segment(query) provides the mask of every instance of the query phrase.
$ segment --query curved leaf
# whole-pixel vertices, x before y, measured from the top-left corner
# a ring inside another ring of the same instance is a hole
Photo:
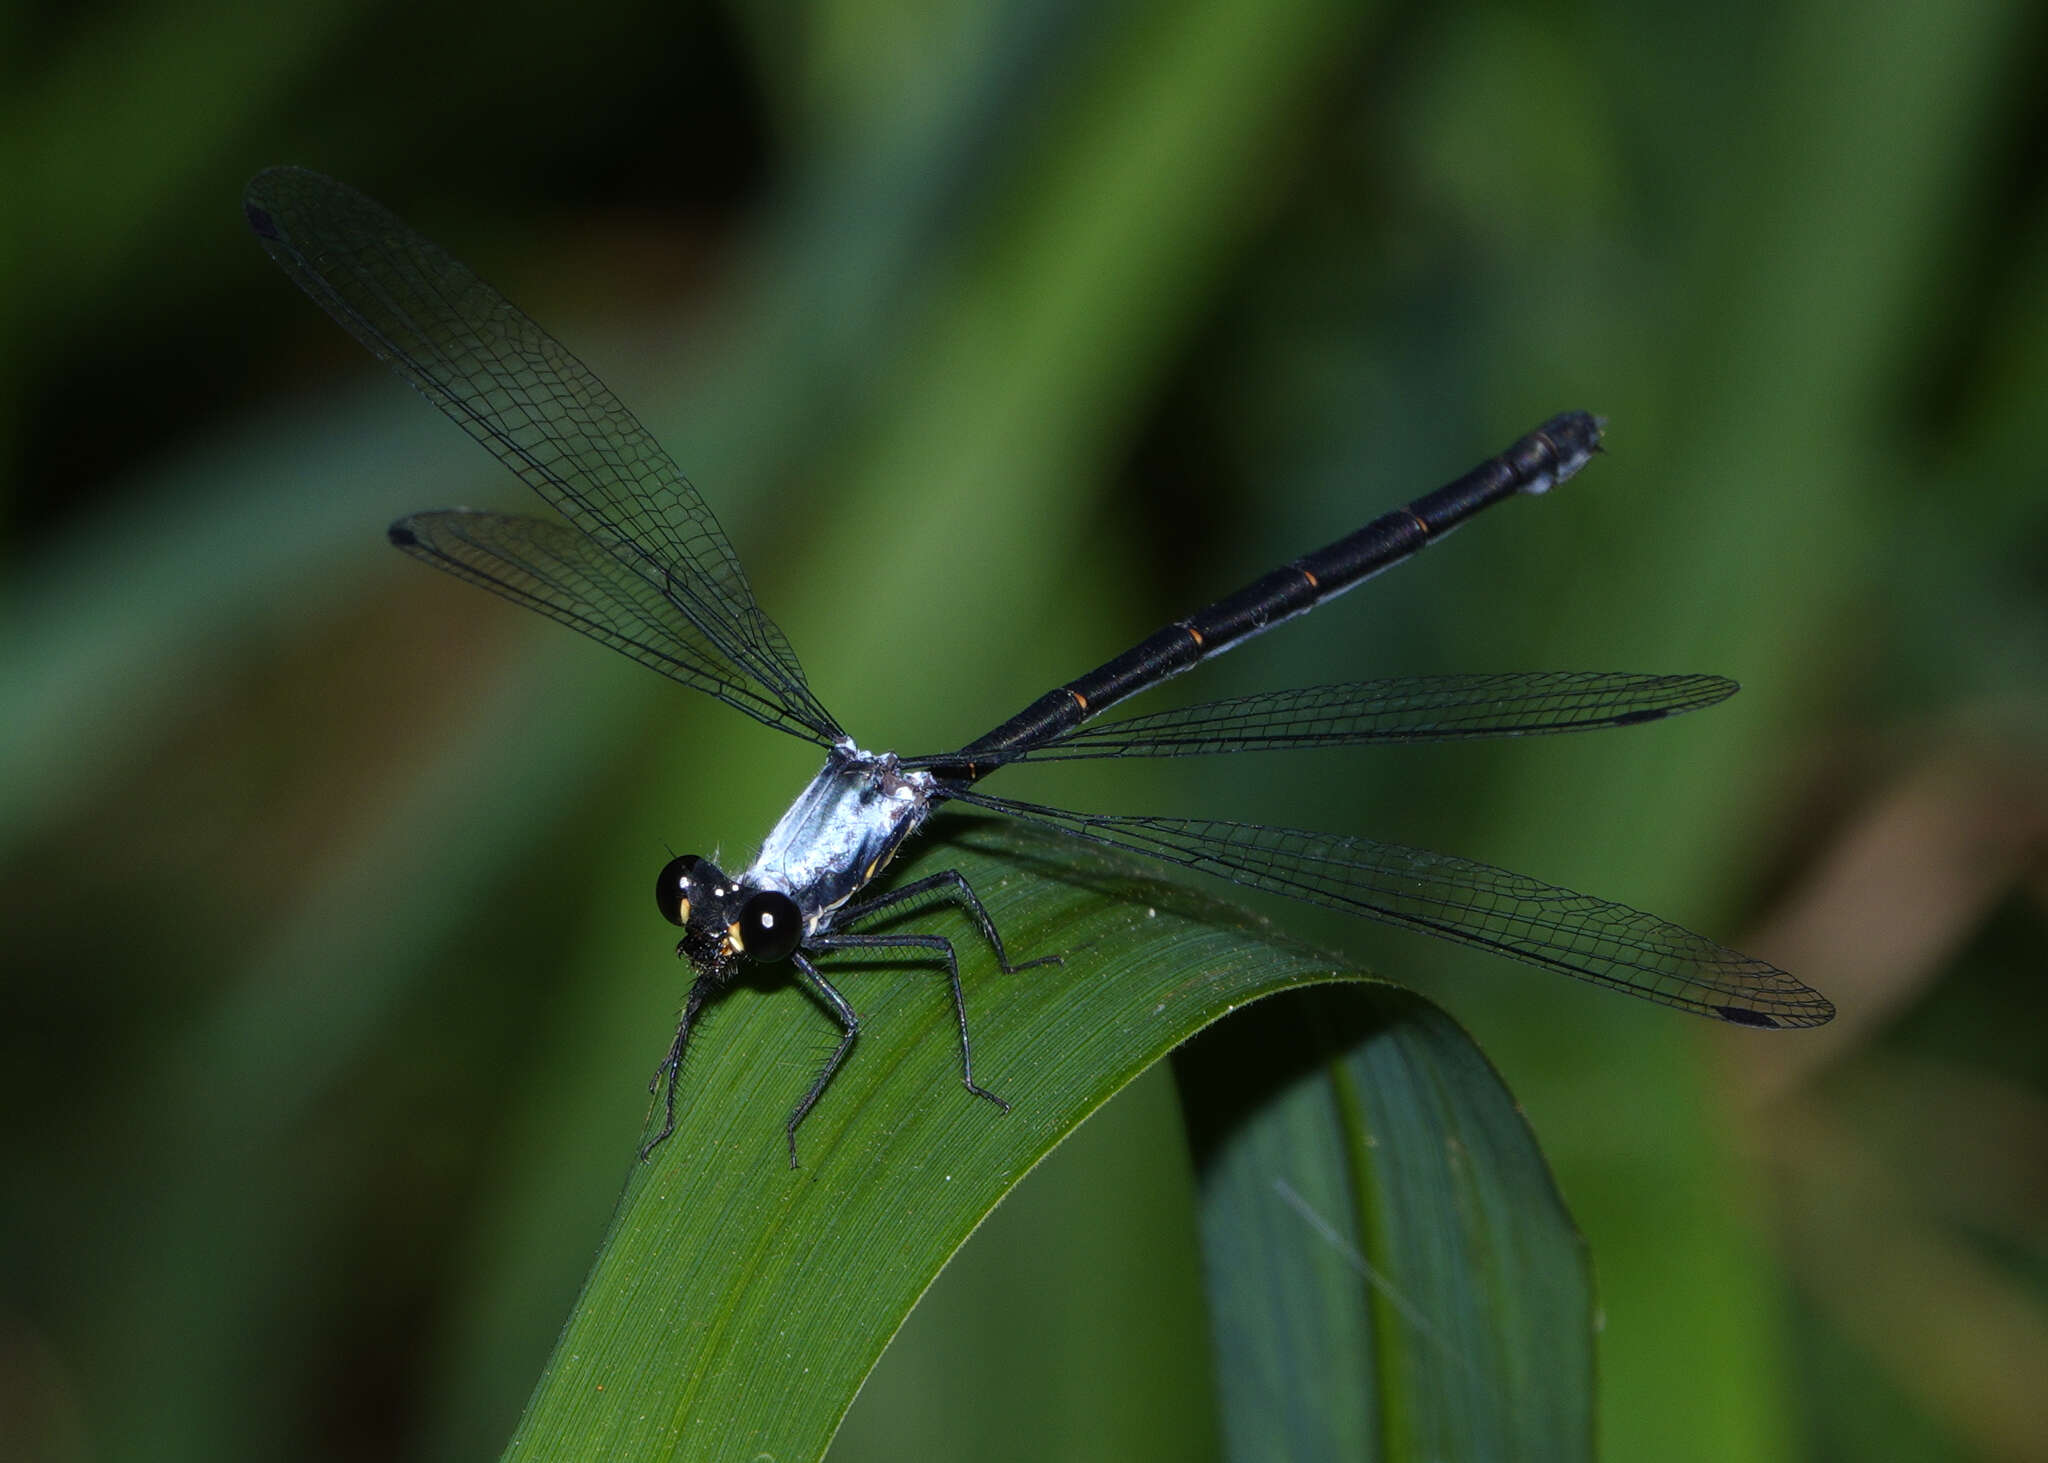
[[[1232,1459],[1590,1459],[1592,1450],[1593,1299],[1586,1253],[1520,1111],[1471,1039],[1444,1014],[1411,993],[1374,985],[1291,991],[1207,1030],[1174,1056],[1199,1172],[1202,1239],[1225,1437]]]
[[[1017,959],[1059,952],[1064,963],[1003,975],[957,911],[926,909],[913,924],[951,934],[958,946],[975,1039],[977,1077],[1013,1104],[1007,1116],[962,1091],[950,1003],[938,968],[838,958],[827,968],[864,1018],[860,1044],[799,1133],[802,1169],[789,1170],[781,1125],[831,1045],[835,1028],[794,984],[740,985],[710,1010],[694,1032],[675,1135],[632,1174],[604,1246],[506,1457],[818,1458],[867,1373],[932,1278],[1007,1190],[1118,1088],[1195,1032],[1243,1004],[1292,986],[1349,978],[1314,953],[1264,934],[1252,916],[1069,842],[1009,823],[948,818],[904,879],[942,867],[960,867],[981,894]],[[1405,1023],[1421,1003],[1403,996],[1394,1010]],[[1389,1183],[1385,1203],[1401,1206],[1401,1184]]]

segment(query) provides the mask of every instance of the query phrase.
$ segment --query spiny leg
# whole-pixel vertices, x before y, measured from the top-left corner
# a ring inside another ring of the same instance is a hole
[[[698,978],[691,986],[671,1048],[652,1076],[648,1088],[650,1094],[656,1093],[666,1078],[666,1091],[664,1124],[660,1131],[641,1148],[639,1155],[641,1162],[647,1161],[652,1151],[674,1132],[677,1083],[689,1033],[694,1022],[704,1004],[719,984],[712,976],[706,975]]]
[[[961,1049],[963,1082],[968,1092],[991,1102],[1007,1114],[1010,1105],[995,1094],[979,1086],[973,1076],[969,1027],[955,950],[949,940],[939,935],[906,933],[902,934],[834,934],[815,937],[808,943],[811,949],[853,949],[918,948],[938,951],[945,960],[958,1023]]]
[[[987,909],[959,870],[946,870],[920,879],[848,906],[836,918],[835,923],[842,925],[861,920],[902,902],[933,891],[944,891],[944,902],[959,904],[966,910],[992,948],[1004,973],[1012,974],[1041,965],[1063,963],[1063,957],[1057,954],[1040,957],[1014,965],[1008,959],[1004,944]]]
[[[859,1033],[859,1019],[847,1001],[805,958],[801,951],[791,954],[791,962],[808,985],[828,1006],[842,1027],[843,1034],[839,1043],[809,1089],[787,1119],[786,1129],[791,1169],[797,1168],[796,1130],[815,1105],[846,1058]]]

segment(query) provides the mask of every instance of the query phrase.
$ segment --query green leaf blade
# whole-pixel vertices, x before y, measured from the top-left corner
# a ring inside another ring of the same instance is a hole
[[[996,1202],[1090,1112],[1193,1032],[1236,1007],[1293,984],[1337,978],[1330,961],[1247,933],[1248,915],[1052,836],[1010,824],[952,820],[950,841],[929,848],[902,876],[958,866],[985,900],[1016,959],[1059,952],[1064,963],[1003,975],[958,914],[927,908],[914,926],[948,933],[959,949],[980,1080],[1013,1105],[1008,1116],[963,1091],[950,1002],[939,967],[837,959],[825,968],[864,1019],[860,1042],[799,1134],[800,1170],[789,1170],[782,1124],[830,1048],[835,1028],[794,984],[741,983],[710,1008],[691,1038],[675,1135],[632,1175],[607,1240],[506,1457],[818,1457],[874,1361],[939,1270]]]
[[[862,1038],[798,1136],[802,1169],[788,1169],[782,1125],[837,1033],[799,987],[767,977],[727,992],[694,1031],[674,1136],[631,1176],[612,1229],[506,1457],[818,1458],[863,1380],[937,1272],[1006,1193],[1100,1104],[1191,1035],[1240,1007],[1289,988],[1358,979],[1311,952],[1269,936],[1253,916],[1070,841],[1003,821],[952,820],[902,877],[957,866],[987,903],[1015,959],[1061,953],[1063,963],[1003,975],[956,911],[916,909],[905,926],[950,934],[960,952],[979,1079],[1013,1105],[1008,1116],[963,1091],[950,1001],[938,966],[837,958],[826,969],[863,1018]],[[1427,1011],[1421,1002],[1388,994],[1372,1010]],[[1339,1371],[1331,1385],[1352,1391],[1371,1385],[1364,1373]],[[1425,1084],[1442,1079],[1442,1062],[1421,1069]],[[1465,1040],[1445,1020],[1437,1041]],[[1357,1168],[1340,1150],[1334,1172]]]
[[[1227,1452],[1233,1459],[1590,1458],[1593,1377],[1590,1273],[1583,1247],[1523,1119],[1489,1065],[1450,1019],[1408,992],[1354,984],[1292,992],[1209,1030],[1176,1057],[1200,1176],[1202,1227]]]

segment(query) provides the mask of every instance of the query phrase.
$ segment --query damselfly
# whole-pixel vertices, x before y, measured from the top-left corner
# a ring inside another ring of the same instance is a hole
[[[699,1011],[749,964],[782,965],[810,989],[839,1023],[841,1039],[787,1120],[788,1146],[856,1042],[860,1020],[814,959],[833,951],[909,950],[938,958],[949,974],[966,1090],[1008,1110],[975,1080],[965,999],[952,943],[938,934],[857,929],[907,900],[928,896],[959,903],[1008,972],[1017,972],[983,903],[957,870],[874,892],[876,878],[938,805],[955,800],[1263,890],[1418,930],[1721,1020],[1758,1027],[1812,1027],[1832,1017],[1830,1002],[1786,972],[1655,917],[1471,861],[1345,835],[1192,818],[1096,815],[994,797],[978,789],[986,775],[1016,761],[1178,755],[1536,734],[1636,724],[1711,705],[1734,693],[1735,683],[1716,676],[1553,673],[1397,678],[1265,693],[1097,723],[1108,708],[1335,596],[1412,555],[1483,509],[1520,493],[1541,494],[1577,473],[1598,450],[1601,422],[1583,411],[1559,415],[1461,478],[1169,625],[954,752],[911,757],[861,750],[815,697],[784,634],[757,604],[736,554],[702,496],[629,411],[571,352],[470,271],[364,195],[310,171],[282,167],[259,174],[246,192],[245,214],[267,251],[311,297],[560,512],[567,522],[461,509],[413,514],[390,526],[390,541],[416,557],[558,620],[766,724],[827,748],[824,765],[736,876],[695,855],[673,859],[658,874],[656,897],[695,973],[672,1044],[649,1090],[665,1090],[663,1125],[642,1156],[673,1132],[681,1058]]]

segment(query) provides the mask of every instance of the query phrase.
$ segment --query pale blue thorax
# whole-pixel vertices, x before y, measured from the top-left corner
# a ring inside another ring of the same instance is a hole
[[[895,753],[866,753],[845,738],[831,748],[824,766],[768,834],[753,864],[740,879],[745,887],[785,892],[805,911],[807,933],[816,931],[827,916],[874,878],[906,839],[919,828],[931,809],[939,784],[928,771],[903,768]]]

